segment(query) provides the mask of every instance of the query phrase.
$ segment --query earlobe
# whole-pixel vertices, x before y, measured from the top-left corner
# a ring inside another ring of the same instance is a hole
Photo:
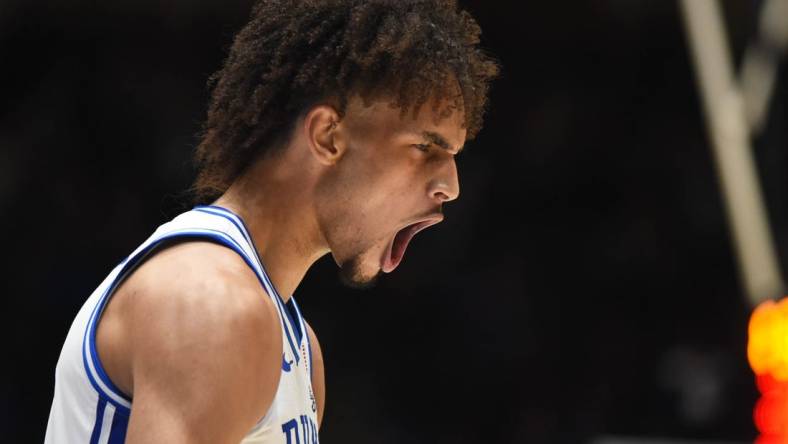
[[[305,116],[304,123],[304,129],[305,133],[311,153],[316,157],[319,162],[325,165],[332,165],[336,163],[342,155],[343,151],[340,140],[341,140],[339,128],[339,115],[333,107],[325,105],[319,105],[314,108]]]

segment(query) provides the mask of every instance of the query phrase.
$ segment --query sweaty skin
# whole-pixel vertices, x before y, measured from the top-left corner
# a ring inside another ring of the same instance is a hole
[[[281,296],[287,302],[313,263],[330,252],[347,283],[358,286],[372,285],[384,268],[395,266],[387,258],[399,230],[422,221],[422,228],[442,220],[441,204],[459,197],[459,184],[454,156],[461,150],[466,137],[462,112],[455,111],[447,118],[436,120],[430,100],[413,119],[411,113],[400,119],[400,109],[390,107],[388,101],[379,100],[366,107],[358,96],[352,96],[342,119],[330,102],[315,105],[300,117],[286,146],[256,161],[215,203],[239,214],[247,225],[266,269]],[[171,244],[148,259],[118,287],[100,319],[97,334],[97,351],[110,379],[134,400],[127,435],[127,443],[238,443],[269,408],[278,386],[281,369],[282,341],[277,311],[252,271],[239,255],[224,247],[204,240]],[[313,346],[313,387],[318,406],[319,425],[322,421],[325,393],[322,353],[313,330],[307,327]]]

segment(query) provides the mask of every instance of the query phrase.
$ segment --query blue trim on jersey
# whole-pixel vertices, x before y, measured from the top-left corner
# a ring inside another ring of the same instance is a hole
[[[296,337],[296,341],[300,344],[304,334],[297,320],[298,318],[298,314],[295,310],[293,304],[294,300],[291,298],[285,305],[286,309],[286,313],[291,323],[298,328],[294,328],[294,333]]]
[[[129,417],[121,414],[116,411],[113,417],[111,428],[108,441],[108,444],[124,444],[127,430]]]
[[[276,288],[272,282],[253,241],[248,228],[242,218],[230,210],[220,206],[212,205],[199,205],[194,207],[195,211],[222,217],[228,220],[239,230],[240,234],[244,237],[254,253],[258,263],[262,271],[262,276],[273,294],[272,297],[276,302],[280,312],[283,316],[283,320],[286,324],[285,330],[288,335],[288,340],[290,340],[289,335],[296,336],[296,326],[290,316],[285,316],[286,311],[284,301]],[[299,354],[294,352],[296,355],[296,364],[300,359]],[[301,343],[299,338],[297,344],[300,348]]]
[[[195,206],[194,210],[202,212],[208,214],[216,215],[224,218],[228,220],[237,228],[240,233],[247,241],[250,245],[255,251],[255,254],[257,254],[256,248],[251,239],[246,229],[245,224],[243,227],[236,222],[236,220],[220,211],[221,207],[211,205],[207,206],[199,205],[201,206]],[[243,224],[243,222],[240,217],[229,211],[225,209],[224,211],[230,212],[233,216],[237,217],[239,221]],[[215,211],[208,211],[213,210]]]
[[[82,350],[83,358],[83,362],[89,381],[101,398],[111,403],[116,407],[116,411],[122,411],[129,416],[130,410],[131,399],[118,389],[106,374],[99,360],[97,351],[95,347],[95,340],[94,323],[97,325],[98,313],[102,311],[107,301],[107,296],[125,276],[119,272],[111,285],[106,289],[93,309],[89,318],[83,338],[83,345]],[[88,362],[88,354],[90,354],[90,360],[98,376],[112,394],[106,393],[95,378]],[[126,269],[128,262],[128,257],[119,265],[121,272]],[[129,405],[124,405],[113,399],[113,395],[119,398]]]
[[[98,320],[110,298],[108,297],[135,267],[144,258],[156,247],[169,240],[186,237],[201,238],[209,238],[231,249],[241,256],[246,263],[254,272],[261,284],[265,288],[262,278],[256,271],[252,260],[246,255],[241,247],[227,234],[219,231],[208,229],[199,229],[202,231],[180,231],[162,237],[152,242],[134,256],[134,261],[126,261],[121,264],[122,268],[112,284],[107,288],[94,308],[88,323],[83,341],[83,361],[91,384],[99,394],[116,407],[116,411],[120,411],[127,416],[131,415],[129,407],[117,402],[112,395],[116,396],[130,404],[132,400],[121,392],[109,378],[103,368],[95,345]],[[109,394],[98,384],[88,365],[88,348],[91,354],[90,358],[98,376],[111,393]],[[296,358],[298,357],[297,349],[285,328],[286,336]]]
[[[307,348],[308,358],[308,367],[310,379],[310,386],[313,379],[314,374],[313,357],[311,344],[311,340],[309,336],[309,330],[306,322],[295,299],[291,298],[292,301],[299,320],[299,324],[303,330]]]
[[[293,304],[296,308],[296,312],[298,312],[298,317],[301,318],[302,325],[304,326],[304,335],[306,338],[306,348],[309,355],[309,382],[312,383],[312,372],[314,368],[312,365],[313,360],[312,359],[312,341],[309,337],[309,329],[306,328],[306,321],[301,314],[301,310],[298,308],[298,304],[295,303],[295,300],[293,300]]]
[[[209,206],[197,206],[194,210],[228,219],[236,227],[249,244],[262,271],[261,276],[255,271],[259,279],[264,280],[263,286],[267,293],[270,291],[280,313],[286,335],[295,356],[296,364],[300,362],[300,355],[297,351],[301,341],[294,343],[292,337],[296,335],[292,321],[288,322],[290,319],[285,308],[284,303],[276,288],[273,284],[265,268],[247,227],[242,218],[231,211],[222,207],[211,205]],[[248,265],[254,270],[254,266],[250,264]]]
[[[83,362],[89,381],[99,395],[100,401],[109,402],[114,405],[117,411],[121,411],[129,416],[130,412],[129,407],[118,402],[105,392],[98,383],[90,369],[88,362],[87,343],[89,339],[88,335],[91,329],[91,323],[102,301],[106,295],[106,290],[102,298],[93,310],[84,335],[82,348]],[[121,392],[115,388],[115,395],[119,397],[130,404],[130,400]],[[108,378],[104,382],[108,389],[113,390],[114,385]],[[95,367],[95,361],[91,360]],[[103,373],[103,369],[99,376]],[[111,385],[107,385],[108,381]]]
[[[298,350],[300,346],[300,340],[298,343],[298,347],[294,344],[291,338],[290,329],[294,332],[291,334],[295,335],[295,329],[292,324],[292,321],[287,311],[281,301],[277,296],[275,299],[282,315],[282,322],[288,325],[285,328],[285,332],[294,354],[296,360],[296,364],[298,364],[300,360],[300,354]],[[291,300],[293,299],[291,296]]]
[[[304,335],[308,334],[306,332],[306,328],[305,321],[303,317],[296,301],[295,298],[291,298],[290,300],[292,303],[296,316],[298,322],[299,328],[303,333]]]
[[[99,396],[97,404],[95,421],[92,433],[90,439],[89,444],[97,444],[101,433],[103,423],[103,419],[106,406],[106,401],[103,397]]]
[[[96,328],[89,328],[89,330],[93,330],[89,339],[90,357],[93,363],[93,366],[102,382],[113,392],[124,400],[130,403],[131,399],[114,384],[106,373],[99,360],[95,338],[95,332]],[[113,402],[117,407],[130,413],[129,409],[126,407]],[[97,320],[99,316],[96,316],[91,322],[97,326],[98,324]],[[108,300],[107,296],[107,292],[106,290],[101,300]],[[117,286],[117,284],[108,287],[114,290]],[[103,311],[103,307],[106,303],[96,304],[102,306],[101,311]],[[118,280],[115,282],[120,282],[125,276],[125,275]]]
[[[284,301],[276,288],[270,280],[270,278],[253,241],[249,230],[242,218],[233,212],[223,207],[213,205],[203,206],[197,206],[194,208],[198,211],[223,217],[233,223],[247,241],[255,254],[256,258],[262,269],[264,276],[278,299],[284,305]],[[214,210],[212,211],[205,211],[207,210]]]

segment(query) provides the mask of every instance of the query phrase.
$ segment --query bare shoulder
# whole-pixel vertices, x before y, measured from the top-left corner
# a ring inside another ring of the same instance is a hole
[[[276,309],[252,271],[238,254],[227,248],[209,242],[191,241],[170,246],[143,263],[124,286],[124,311],[129,324],[130,354],[134,400],[129,428],[129,442],[148,442],[150,430],[169,430],[171,442],[238,442],[254,423],[266,412],[272,401],[279,381],[282,341]]]
[[[149,339],[156,343],[136,342],[134,348],[160,347],[169,341],[198,340],[206,348],[216,344],[230,341],[253,346],[258,341],[281,334],[276,309],[271,299],[260,284],[255,274],[238,254],[226,247],[209,242],[189,241],[168,247],[140,266],[128,284],[126,301],[128,317],[134,325],[134,333],[139,341]],[[158,328],[173,332],[180,330],[189,336],[167,335],[163,337],[153,334]]]
[[[318,427],[322,424],[325,402],[325,374],[322,350],[316,335],[310,324],[305,321],[308,336],[312,349],[312,383],[317,405]]]
[[[148,316],[165,317],[172,316],[178,319],[164,319],[173,322],[187,323],[191,322],[205,326],[205,322],[220,322],[227,317],[253,320],[266,318],[276,314],[275,307],[258,280],[253,270],[246,264],[241,256],[229,248],[207,241],[186,241],[167,247],[142,264],[126,284],[132,311],[145,316],[135,321],[144,321]],[[183,313],[188,313],[190,317],[183,317]]]

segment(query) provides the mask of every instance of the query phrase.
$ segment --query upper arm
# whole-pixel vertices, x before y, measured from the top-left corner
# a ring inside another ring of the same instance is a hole
[[[257,282],[251,270],[231,266],[233,258],[206,261],[204,256],[198,256],[200,263],[170,268],[166,256],[156,262],[158,255],[143,266],[155,270],[156,285],[141,285],[131,309],[131,365],[134,397],[127,436],[129,443],[154,442],[185,443],[237,443],[268,410],[275,394],[280,374],[281,334],[275,309]],[[234,253],[225,249],[217,255]]]
[[[325,401],[325,381],[323,357],[321,347],[313,330],[309,324],[305,322],[307,329],[308,335],[312,350],[312,385],[317,405],[318,429],[322,423]]]

